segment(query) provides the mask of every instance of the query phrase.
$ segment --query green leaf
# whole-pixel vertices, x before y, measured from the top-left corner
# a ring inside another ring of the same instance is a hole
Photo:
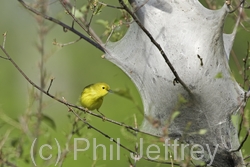
[[[182,95],[179,95],[178,98],[180,104],[184,104],[188,102]]]
[[[85,12],[87,11],[87,6],[85,5],[80,8],[80,12],[84,13]]]
[[[56,130],[56,125],[53,119],[46,115],[42,114],[42,121],[44,121],[44,123],[45,123],[54,130]]]
[[[103,25],[105,28],[109,27],[109,22],[105,20],[99,19],[95,21],[97,22],[96,23]]]
[[[181,113],[179,111],[175,111],[171,116],[171,122]]]
[[[222,72],[220,72],[216,74],[215,78],[217,78],[218,79],[223,77],[223,76]]]
[[[77,9],[73,7],[71,12],[72,12],[73,15],[74,13],[75,18],[79,18],[83,17],[83,13]]]
[[[199,132],[200,135],[204,135],[207,131],[207,129],[200,129]]]
[[[99,6],[98,4],[96,11],[92,14],[96,15],[101,13],[101,9],[104,7],[101,3]]]

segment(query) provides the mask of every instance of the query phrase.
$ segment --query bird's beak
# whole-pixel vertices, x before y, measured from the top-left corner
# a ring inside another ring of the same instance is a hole
[[[110,93],[114,93],[111,89],[107,91]]]

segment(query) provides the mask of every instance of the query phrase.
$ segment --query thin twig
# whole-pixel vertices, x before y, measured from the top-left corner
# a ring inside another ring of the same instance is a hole
[[[234,12],[241,7],[243,7],[245,2],[245,0],[242,0],[238,6],[236,8],[229,12],[229,13],[233,13]],[[229,6],[231,5],[230,3]]]
[[[134,115],[134,124],[136,129],[138,129],[138,125],[136,115],[134,113],[133,117]],[[135,132],[136,136],[138,132]]]
[[[6,60],[10,60],[8,58],[1,56],[0,57],[1,58]]]
[[[180,83],[187,92],[191,95],[192,95],[192,93],[191,91],[187,86],[181,79],[173,66],[163,50],[159,43],[157,43],[155,39],[154,39],[150,33],[142,24],[132,11],[127,7],[123,0],[119,0],[119,2],[122,6],[124,9],[125,10],[127,11],[137,24],[144,32],[149,38],[151,41],[157,48],[160,52],[164,59],[167,64],[176,78],[175,79],[174,78],[175,82]]]
[[[45,15],[38,11],[34,9],[28,5],[22,0],[18,0],[24,7],[35,14],[40,16],[47,20],[48,20],[57,24],[61,26],[64,30],[68,30],[72,32],[80,37],[91,44],[92,45],[94,46],[104,53],[105,53],[104,49],[103,48],[100,44],[95,42],[78,31],[62,22],[52,17]]]
[[[6,40],[7,33],[6,31],[3,35],[4,38],[2,46],[4,47],[2,48],[5,48]]]
[[[123,9],[123,7],[110,5],[109,4],[98,1],[98,3],[103,5],[104,6],[116,9]]]
[[[94,13],[92,12],[91,16],[87,25],[86,24],[87,30],[88,33],[89,31],[89,29],[94,16]]]
[[[242,68],[244,68],[243,71],[243,86],[242,86],[244,89],[248,80],[247,71],[248,70],[247,63],[249,56],[249,41],[247,47],[247,52],[246,56],[243,60],[244,67]],[[238,135],[239,137],[242,129],[242,128],[244,120],[244,116],[245,116],[244,112],[246,105],[244,105],[243,109],[242,107],[241,118],[239,126]],[[247,96],[247,92],[245,92],[244,97],[244,102],[246,103],[248,98]],[[248,88],[249,90],[249,86],[248,84]]]
[[[4,145],[6,142],[11,132],[14,128],[10,128],[12,129],[7,130],[3,136],[2,134],[3,137],[0,142],[0,150],[2,150]]]
[[[244,65],[243,74],[243,88],[245,88],[247,80],[248,80],[247,71],[248,70],[247,63],[249,56],[249,41],[247,44],[247,52],[246,56],[243,60]],[[249,86],[248,84],[248,88],[249,90]],[[245,100],[246,102],[246,99]]]
[[[249,129],[248,129],[246,134],[243,140],[240,144],[240,145],[237,149],[229,151],[232,153],[233,152],[238,152],[243,146],[249,135],[250,131]]]
[[[49,91],[51,87],[54,80],[54,78],[51,78],[49,86],[46,92],[49,93]]]
[[[244,160],[248,160],[246,159],[250,158],[250,155],[249,155],[245,157],[244,156]]]
[[[3,35],[2,33],[3,37],[3,44],[2,45],[4,49],[5,47],[6,39],[7,33],[6,31]],[[8,60],[9,60],[9,59],[3,56],[0,56],[0,58],[2,58]]]
[[[114,26],[112,24],[111,29],[111,31],[108,36],[106,42],[106,44],[104,45],[106,45],[112,36],[114,31]]]
[[[73,44],[81,40],[82,39],[80,36],[80,38],[74,41],[73,41],[63,44],[57,42],[56,39],[54,39],[53,44],[54,45],[56,45],[62,47]]]

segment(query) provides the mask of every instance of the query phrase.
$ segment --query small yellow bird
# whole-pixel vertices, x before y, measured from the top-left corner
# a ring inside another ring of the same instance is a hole
[[[104,83],[97,83],[93,84],[86,86],[83,90],[81,94],[80,101],[81,105],[86,108],[90,110],[95,110],[95,109],[103,116],[104,116],[99,110],[103,102],[103,97],[109,93],[107,92],[111,92],[110,87],[108,84]]]

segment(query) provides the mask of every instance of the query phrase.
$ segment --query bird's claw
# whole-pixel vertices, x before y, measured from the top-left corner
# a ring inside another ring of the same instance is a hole
[[[103,121],[106,121],[106,117],[104,115],[102,118]]]

